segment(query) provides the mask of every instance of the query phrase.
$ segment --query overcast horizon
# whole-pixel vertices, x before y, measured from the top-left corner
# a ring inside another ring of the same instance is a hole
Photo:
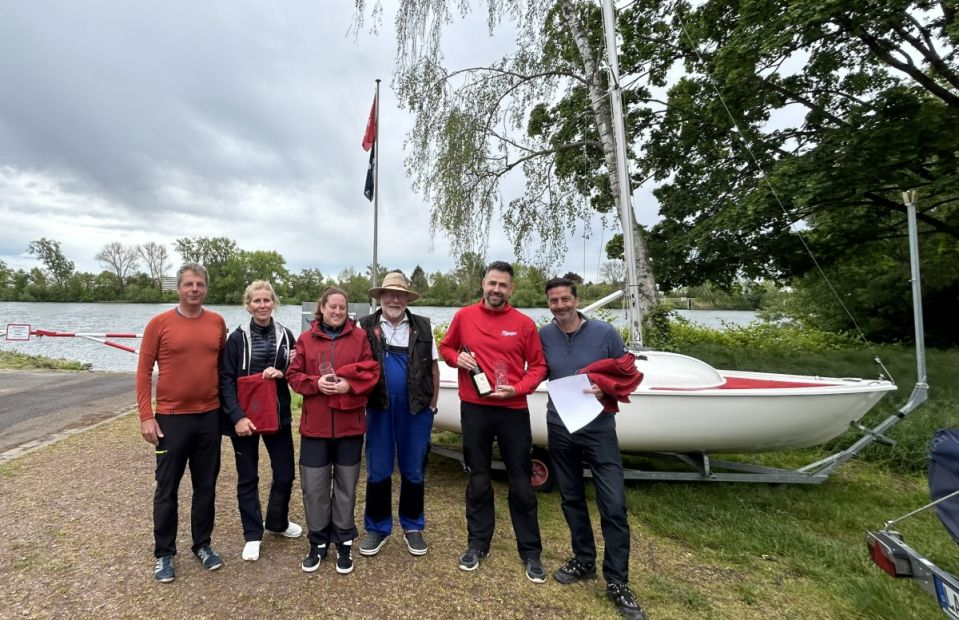
[[[403,165],[403,142],[411,117],[398,107],[390,87],[394,62],[393,16],[389,2],[377,37],[364,30],[355,37],[348,32],[353,18],[352,3],[317,4],[298,0],[277,7],[252,0],[139,5],[92,0],[77,4],[40,0],[28,3],[5,2],[0,21],[0,76],[5,92],[0,99],[0,214],[7,228],[0,242],[0,259],[16,270],[41,266],[26,250],[29,242],[43,237],[57,241],[79,271],[98,273],[105,268],[93,257],[109,241],[166,243],[174,264],[180,262],[172,244],[177,237],[229,237],[243,250],[275,250],[285,257],[290,272],[317,267],[328,277],[350,267],[362,273],[372,261],[372,205],[361,193],[369,156],[360,146],[377,79],[381,78],[378,263],[410,272],[417,263],[427,272],[448,271],[456,264],[446,239],[429,235],[429,209],[411,189]],[[512,38],[506,27],[490,39],[483,14],[446,28],[446,57],[450,66],[488,62],[512,48]],[[595,220],[590,240],[571,230],[567,258],[555,271],[572,270],[594,281],[604,257],[601,247],[616,231],[601,228]],[[511,245],[494,225],[487,258],[515,260]]]

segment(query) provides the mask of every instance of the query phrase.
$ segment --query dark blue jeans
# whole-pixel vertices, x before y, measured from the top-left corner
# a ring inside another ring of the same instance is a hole
[[[265,526],[268,530],[282,532],[288,527],[289,504],[295,475],[292,433],[291,425],[280,428],[275,434],[256,435],[240,437],[231,435],[237,471],[237,500],[246,542],[263,540],[264,523],[259,494],[259,446],[261,438],[268,452],[272,473],[272,480],[266,513]]]
[[[586,463],[592,473],[605,548],[603,564],[603,575],[608,583],[626,584],[628,580],[628,563],[630,547],[630,535],[625,500],[625,484],[614,415],[604,413],[574,434],[570,434],[562,424],[548,423],[548,440],[551,459],[562,499],[562,509],[570,530],[572,547],[575,558],[586,563],[596,563],[596,548],[587,505],[582,464]]]
[[[468,483],[466,491],[466,514],[469,546],[488,553],[495,526],[494,494],[491,479],[492,443],[496,440],[506,468],[509,488],[508,503],[511,520],[516,537],[518,553],[522,559],[540,558],[542,548],[537,513],[537,500],[531,485],[531,432],[529,411],[461,402],[461,424],[464,459],[468,472]]]

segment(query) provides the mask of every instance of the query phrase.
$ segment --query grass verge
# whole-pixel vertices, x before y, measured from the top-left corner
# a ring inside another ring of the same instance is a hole
[[[79,370],[88,370],[90,365],[70,360],[31,355],[13,351],[0,350],[0,369],[24,370],[31,369]]]

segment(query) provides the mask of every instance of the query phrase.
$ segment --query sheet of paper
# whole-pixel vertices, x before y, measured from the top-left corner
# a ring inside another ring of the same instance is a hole
[[[579,374],[560,379],[550,380],[547,385],[547,389],[558,414],[569,432],[573,433],[590,423],[602,410],[602,405],[592,393],[585,393],[591,386],[586,374]]]

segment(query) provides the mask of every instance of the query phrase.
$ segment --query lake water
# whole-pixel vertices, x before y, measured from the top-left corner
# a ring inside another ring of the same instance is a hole
[[[95,370],[134,371],[136,366],[136,355],[81,338],[32,338],[26,342],[8,341],[3,338],[8,323],[28,324],[34,329],[80,333],[132,332],[140,334],[151,317],[173,306],[166,304],[113,304],[0,302],[0,349],[74,360],[90,364]],[[678,310],[678,314],[697,324],[720,328],[725,324],[744,325],[757,320],[756,312],[747,311]],[[243,306],[225,306],[211,305],[207,307],[223,315],[230,330],[250,319]],[[298,334],[301,330],[301,309],[297,306],[280,306],[277,312],[278,320]],[[429,317],[434,324],[448,323],[458,308],[419,306],[413,311]],[[538,323],[545,323],[551,316],[546,308],[519,309]],[[615,325],[625,324],[625,311],[621,309],[608,310]],[[139,341],[114,339],[120,343],[136,347]]]

